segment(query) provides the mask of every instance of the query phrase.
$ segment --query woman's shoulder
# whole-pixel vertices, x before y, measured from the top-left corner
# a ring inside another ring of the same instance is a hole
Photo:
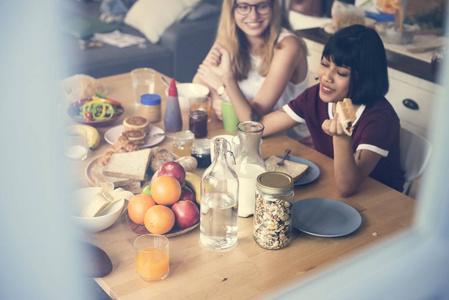
[[[276,43],[276,50],[287,50],[293,51],[297,54],[300,52],[305,51],[305,45],[301,38],[294,33],[295,32],[290,31],[285,28],[282,28],[281,33],[280,33]]]
[[[289,30],[286,28],[281,28],[281,30],[279,34],[278,40],[277,41],[279,42],[285,38],[287,37],[291,37],[298,38],[298,36],[293,31]]]

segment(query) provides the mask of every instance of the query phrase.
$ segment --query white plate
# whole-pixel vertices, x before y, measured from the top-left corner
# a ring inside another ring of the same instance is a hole
[[[320,174],[320,170],[318,166],[314,163],[306,159],[299,157],[293,156],[289,156],[285,159],[288,160],[299,163],[309,166],[309,167],[305,174],[295,181],[294,184],[295,186],[302,185],[310,183],[314,181],[318,178]],[[279,156],[277,157],[281,158],[284,156]]]
[[[312,235],[323,237],[338,237],[347,235],[352,233],[360,227],[362,221],[360,213],[353,207],[343,202],[326,198],[311,198],[294,202],[292,210],[293,227],[299,230]]]
[[[154,125],[150,125],[150,130],[147,134],[146,140],[144,144],[143,145],[139,145],[140,148],[145,148],[154,146],[158,144],[164,140],[165,136],[163,135],[155,137],[151,137],[153,136],[160,133],[164,133],[163,129],[159,127]],[[124,129],[124,125],[118,125],[108,130],[105,134],[105,139],[109,144],[113,144],[117,138],[121,135]]]

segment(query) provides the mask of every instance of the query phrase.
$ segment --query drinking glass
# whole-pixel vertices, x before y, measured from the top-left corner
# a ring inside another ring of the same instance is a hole
[[[136,107],[140,106],[140,99],[143,94],[153,94],[155,86],[155,70],[148,68],[139,68],[131,71],[132,84],[134,95],[134,102]]]
[[[82,128],[79,127],[75,128],[69,128],[65,129],[64,136],[64,149],[66,157],[73,160],[83,160],[87,158],[88,152],[87,131]]]
[[[134,243],[136,272],[143,280],[148,281],[161,280],[166,278],[169,273],[169,239],[162,235],[152,234],[145,234],[147,235],[142,235],[135,239]]]

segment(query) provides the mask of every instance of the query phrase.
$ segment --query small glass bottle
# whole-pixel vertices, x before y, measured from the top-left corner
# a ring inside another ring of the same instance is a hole
[[[236,246],[238,238],[237,234],[238,226],[238,198],[239,182],[236,174],[228,162],[228,155],[234,156],[229,150],[229,144],[224,138],[216,138],[214,145],[215,153],[214,160],[210,167],[206,170],[202,178],[201,185],[200,244],[206,248],[214,250],[230,250]]]
[[[257,179],[255,209],[253,223],[253,238],[260,247],[271,250],[280,249],[288,246],[291,240],[292,228],[292,206],[294,199],[294,186],[292,177],[284,173],[278,172],[266,172],[259,175]]]
[[[155,123],[160,121],[161,119],[161,99],[160,95],[156,94],[145,94],[141,96],[140,101],[141,104],[139,108],[140,114],[140,115],[144,117],[151,123]]]
[[[239,217],[248,217],[253,215],[254,211],[256,180],[258,175],[266,171],[265,163],[261,157],[260,148],[261,139],[264,128],[262,123],[251,121],[246,121],[238,124],[237,129],[240,144],[239,149],[239,153],[236,160],[236,167],[235,169],[239,179],[239,183],[241,187],[246,187],[239,190],[239,209],[238,213]]]
[[[191,156],[191,152],[193,143],[195,139],[194,134],[189,130],[185,130],[187,131],[181,131],[174,134],[173,151],[173,153],[181,157],[186,156]]]
[[[192,148],[192,156],[197,159],[198,164],[198,168],[206,168],[210,166],[211,164],[211,143],[209,139],[199,139],[194,141]]]

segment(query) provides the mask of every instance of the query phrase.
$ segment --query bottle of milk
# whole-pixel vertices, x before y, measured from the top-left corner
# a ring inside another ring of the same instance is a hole
[[[240,150],[236,160],[236,168],[235,168],[239,181],[239,200],[238,217],[248,217],[254,214],[255,206],[255,201],[256,179],[262,173],[266,171],[265,163],[261,157],[260,148],[261,139],[264,128],[262,123],[251,121],[247,121],[237,124],[237,131],[240,143],[239,149]]]

